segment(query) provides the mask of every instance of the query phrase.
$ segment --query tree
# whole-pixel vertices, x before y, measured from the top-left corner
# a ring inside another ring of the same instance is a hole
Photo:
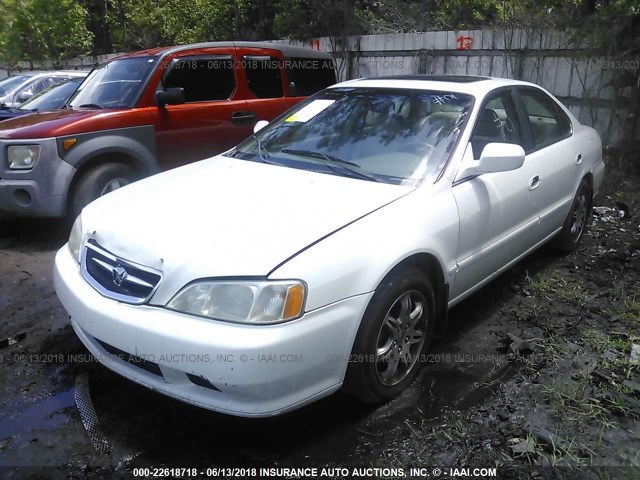
[[[105,53],[109,51],[127,51],[167,45],[191,43],[203,41],[232,39],[234,35],[233,22],[233,3],[221,0],[113,0],[107,3],[107,16],[108,28],[112,45],[96,44],[96,53]]]
[[[138,50],[158,46],[214,40],[261,40],[277,38],[307,39],[322,36],[332,36],[344,40],[349,35],[435,30],[442,29],[450,30],[491,27],[566,29],[589,39],[591,44],[606,45],[611,38],[609,29],[602,25],[624,25],[625,45],[634,31],[632,19],[636,22],[640,14],[639,0],[338,0],[0,0],[0,13],[4,21],[0,24],[0,62],[13,62],[20,60],[57,60],[88,52],[98,54]]]
[[[47,0],[15,0],[11,1],[3,1],[1,5],[3,16],[6,14],[9,21],[0,33],[0,38],[2,42],[3,62],[12,63],[20,60],[35,61],[42,61],[49,60],[54,62],[90,52],[91,48],[92,35],[85,26],[86,12],[83,6],[73,0],[58,0],[54,2]]]
[[[277,37],[305,39],[321,36],[343,36],[363,33],[367,33],[363,20],[358,15],[358,6],[354,0],[279,0],[277,4],[277,10],[274,21],[273,32]]]

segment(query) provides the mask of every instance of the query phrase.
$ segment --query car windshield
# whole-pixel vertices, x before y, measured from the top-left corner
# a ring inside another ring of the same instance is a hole
[[[26,75],[18,75],[16,76],[9,77],[0,81],[0,96],[3,96],[10,92],[17,87],[22,83],[30,77]]]
[[[61,109],[77,89],[83,78],[75,78],[64,83],[53,86],[36,95],[22,104],[19,108],[22,110],[30,110],[47,111]]]
[[[104,64],[93,70],[79,88],[69,104],[73,109],[92,108],[130,108],[136,99],[144,81],[153,69],[157,59],[153,57],[137,57],[128,59],[116,60]]]
[[[409,89],[345,88],[326,89],[285,114],[231,151],[229,155],[240,159],[279,164],[291,167],[385,183],[412,185],[427,177],[437,175],[446,164],[473,103],[471,96],[458,93]]]

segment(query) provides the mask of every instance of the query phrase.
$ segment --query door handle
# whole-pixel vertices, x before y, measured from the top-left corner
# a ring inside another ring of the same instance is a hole
[[[540,176],[539,175],[535,175],[537,176],[532,177],[529,182],[529,189],[530,191],[534,190],[540,186],[541,182]]]
[[[575,159],[575,163],[578,165],[582,163],[582,154],[578,154]]]
[[[235,111],[231,116],[231,120],[234,125],[239,126],[243,126],[253,124],[256,118],[254,113],[250,111]]]

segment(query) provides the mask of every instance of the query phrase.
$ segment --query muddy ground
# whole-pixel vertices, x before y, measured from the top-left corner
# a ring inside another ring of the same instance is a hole
[[[408,467],[497,467],[498,478],[640,478],[640,360],[632,356],[633,345],[640,344],[640,176],[627,166],[624,172],[609,158],[605,189],[595,203],[598,212],[579,252],[562,257],[543,248],[450,312],[450,334],[433,344],[428,367],[402,396],[379,408],[365,407],[339,394],[280,418],[252,420],[223,416],[174,401],[121,378],[93,361],[73,332],[53,290],[51,269],[55,250],[65,243],[65,226],[51,221],[0,222],[0,478],[131,478],[136,466],[258,467],[263,466],[363,466]],[[91,397],[111,452],[96,453],[74,403],[74,382],[81,373],[88,373]]]

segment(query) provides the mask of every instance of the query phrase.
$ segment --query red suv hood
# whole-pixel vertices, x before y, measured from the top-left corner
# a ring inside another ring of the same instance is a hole
[[[131,115],[122,115],[130,110],[60,110],[50,112],[34,113],[7,120],[0,121],[0,138],[25,139],[54,137],[66,135],[77,134],[93,131],[130,126],[124,123],[127,116],[131,124]],[[140,118],[135,116],[139,125]]]

